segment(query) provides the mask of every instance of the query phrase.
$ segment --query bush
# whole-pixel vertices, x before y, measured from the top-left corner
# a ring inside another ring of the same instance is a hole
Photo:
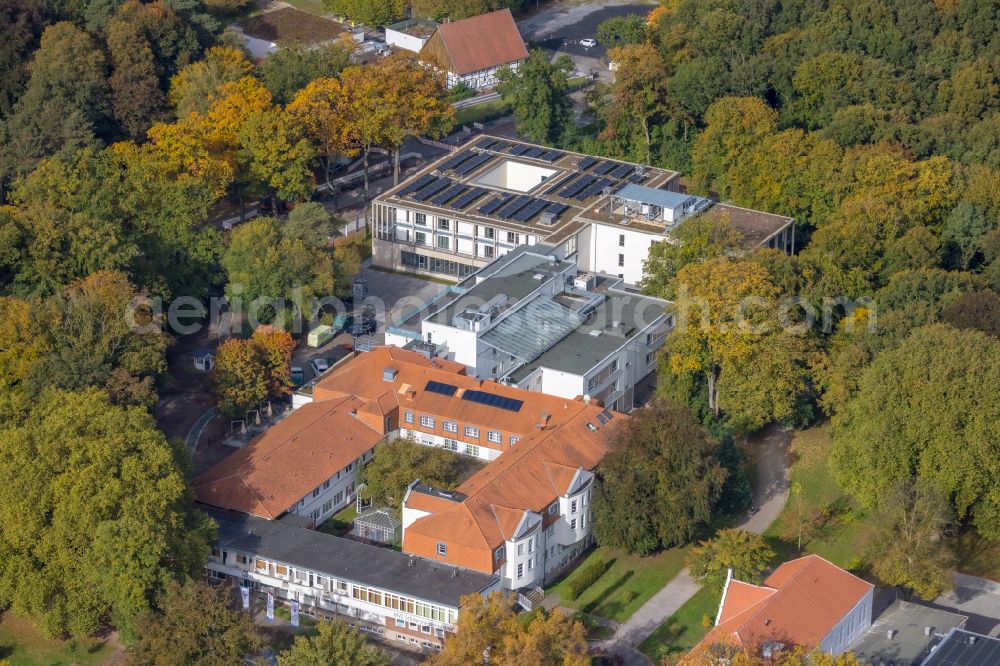
[[[587,566],[580,570],[574,578],[570,580],[568,586],[571,599],[576,599],[587,589],[595,583],[605,572],[609,565],[607,561],[602,558],[597,558]]]
[[[634,590],[625,590],[622,595],[622,600],[625,605],[630,604],[636,598],[636,594]]]

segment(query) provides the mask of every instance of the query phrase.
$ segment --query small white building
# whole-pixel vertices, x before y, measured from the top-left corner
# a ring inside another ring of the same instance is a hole
[[[505,66],[515,71],[522,61],[528,57],[527,49],[509,9],[505,9],[453,22],[441,24],[419,51],[423,59],[439,66],[447,73],[447,86],[452,88],[462,83],[474,89],[491,88],[497,84],[496,73]]]
[[[427,19],[417,18],[412,18],[397,23],[385,28],[385,42],[387,46],[407,50],[415,53],[419,53],[438,27],[438,24]]]

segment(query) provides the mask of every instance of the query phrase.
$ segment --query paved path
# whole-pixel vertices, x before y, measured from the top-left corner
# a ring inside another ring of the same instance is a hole
[[[201,435],[209,423],[216,415],[216,408],[213,407],[202,414],[192,426],[185,439],[189,452],[193,454],[196,448]]]
[[[757,512],[740,523],[737,527],[761,534],[780,513],[788,496],[789,485],[786,465],[791,432],[771,425],[753,439],[758,452],[757,475],[753,504],[758,508]],[[639,660],[632,648],[638,647],[647,637],[696,593],[700,587],[685,568],[623,623],[612,637],[599,646],[623,659],[626,665],[649,664],[649,659]]]
[[[973,631],[993,636],[1000,636],[1000,583],[955,572],[955,589],[938,597],[933,605],[960,613],[969,617],[967,628]]]

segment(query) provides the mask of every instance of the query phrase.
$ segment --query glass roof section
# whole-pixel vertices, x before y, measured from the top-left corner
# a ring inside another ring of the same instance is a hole
[[[585,318],[575,311],[548,299],[537,299],[504,319],[482,336],[483,342],[524,362],[529,363],[581,325]]]

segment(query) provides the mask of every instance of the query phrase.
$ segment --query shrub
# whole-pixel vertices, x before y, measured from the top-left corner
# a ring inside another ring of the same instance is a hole
[[[597,558],[592,562],[578,572],[576,576],[570,580],[568,586],[571,599],[576,599],[587,589],[595,583],[605,572],[609,565],[607,561],[602,558]]]
[[[636,594],[634,590],[625,590],[622,595],[622,601],[626,606],[636,599]]]

